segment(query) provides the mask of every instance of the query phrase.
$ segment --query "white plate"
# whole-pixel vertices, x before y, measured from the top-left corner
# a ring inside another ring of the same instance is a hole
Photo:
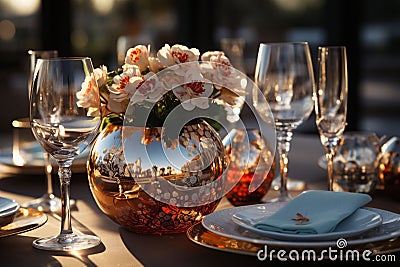
[[[314,234],[297,234],[283,233],[271,231],[267,231],[256,228],[254,225],[265,218],[271,215],[271,212],[266,212],[266,206],[250,206],[249,208],[237,213],[232,216],[232,220],[237,224],[242,227],[261,235],[278,240],[307,241],[314,241],[335,240],[339,238],[346,238],[358,235],[382,224],[382,219],[380,215],[375,212],[365,209],[358,209],[350,216],[337,225],[334,231],[328,233]]]
[[[11,148],[0,150],[0,171],[4,173],[19,174],[44,174],[44,160],[43,155],[44,151],[38,142],[34,142],[29,143],[24,146],[21,152],[24,155],[26,163],[22,164],[17,164],[13,159],[13,153]],[[73,173],[80,173],[86,171],[86,164],[90,149],[90,147],[88,147],[73,161],[72,168]],[[53,168],[53,173],[57,173],[58,169],[56,161],[51,157],[51,161]]]
[[[310,248],[336,246],[336,240],[318,241],[289,241],[272,239],[245,229],[233,222],[232,217],[233,215],[246,209],[250,206],[241,206],[217,211],[205,216],[202,221],[202,224],[206,229],[219,235],[234,239],[260,244],[264,244],[273,246],[299,248]],[[363,233],[357,236],[347,238],[346,240],[348,245],[355,245],[384,240],[400,236],[400,215],[389,211],[369,207],[365,209],[378,213],[382,218],[382,224],[379,226]],[[251,206],[265,206],[271,213],[283,207],[286,203],[264,203]]]
[[[19,203],[12,199],[4,198],[5,197],[0,197],[0,226],[3,226],[8,224],[12,222],[16,213],[20,207]]]

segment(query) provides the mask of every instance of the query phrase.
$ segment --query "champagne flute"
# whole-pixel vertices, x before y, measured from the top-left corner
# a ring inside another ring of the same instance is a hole
[[[316,88],[314,94],[316,121],[317,128],[319,132],[321,143],[325,147],[327,163],[328,177],[329,178],[328,189],[333,192],[333,159],[338,142],[345,129],[346,123],[348,87],[346,46],[320,46],[318,49],[318,79]]]
[[[99,112],[93,112],[94,108],[100,111],[100,103],[97,84],[93,74],[93,67],[91,59],[86,57],[38,59],[35,70],[30,99],[30,122],[32,131],[35,137],[46,151],[57,161],[60,181],[62,205],[61,220],[61,230],[58,235],[34,240],[33,246],[39,249],[61,251],[73,251],[91,248],[101,243],[99,237],[92,235],[77,234],[72,231],[70,208],[70,194],[71,166],[73,161],[94,139],[98,131],[101,121]],[[83,93],[90,95],[90,105],[82,105],[78,100],[77,94],[83,88],[83,84],[91,84]]]
[[[314,76],[309,46],[307,42],[286,42],[282,43],[261,43],[259,47],[255,71],[255,82],[262,95],[258,93],[253,93],[253,104],[262,119],[268,123],[270,119],[265,111],[266,107],[257,99],[264,97],[268,104],[272,112],[276,129],[277,141],[277,149],[279,160],[279,166],[281,182],[280,191],[280,196],[275,199],[269,200],[269,202],[281,202],[288,201],[292,199],[287,190],[288,156],[294,128],[295,129],[305,120],[309,117],[313,109],[312,95],[314,86]]]

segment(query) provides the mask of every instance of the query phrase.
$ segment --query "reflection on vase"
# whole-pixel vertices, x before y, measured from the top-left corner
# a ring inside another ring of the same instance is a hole
[[[178,142],[172,142],[181,153],[187,152],[189,144],[200,144],[203,135],[213,140],[218,154],[210,165],[201,171],[187,171],[172,164],[164,153],[156,153],[147,155],[158,165],[148,167],[140,164],[140,155],[135,163],[126,164],[121,138],[123,126],[110,124],[100,133],[93,145],[90,153],[88,165],[88,177],[91,191],[96,202],[101,210],[114,221],[129,230],[138,233],[153,233],[162,234],[183,232],[206,215],[214,211],[219,203],[218,191],[223,190],[223,180],[221,176],[227,165],[226,155],[220,138],[213,128],[204,121],[195,125],[185,126],[182,131]],[[216,182],[211,191],[195,197],[189,195],[184,199],[174,199],[175,194],[164,193],[159,196],[153,197],[145,191],[143,186],[154,185],[159,178],[179,186],[196,187],[212,182]],[[137,127],[135,133],[141,133],[141,138],[138,138],[137,146],[145,146],[148,153],[160,151],[162,145],[160,136],[161,128],[145,128]],[[203,205],[189,207],[170,204],[181,201],[188,202],[198,200],[197,198],[206,198]],[[132,172],[140,181],[140,186],[133,178]],[[161,198],[169,198],[168,204]],[[183,155],[189,159],[191,155]],[[200,159],[204,155],[199,155]]]
[[[261,203],[262,199],[267,193],[271,186],[272,181],[274,177],[275,167],[275,160],[273,151],[265,142],[261,135],[260,131],[256,129],[234,129],[222,140],[228,156],[231,167],[227,170],[227,184],[233,183],[237,180],[237,176],[242,175],[239,181],[226,195],[227,198],[232,205],[238,206]],[[260,185],[256,190],[249,192],[249,186],[253,179]],[[242,151],[246,150],[248,151],[248,155],[243,155]],[[248,163],[243,159],[248,157]],[[249,145],[249,148],[244,148],[245,145]],[[248,141],[245,139],[247,134]]]

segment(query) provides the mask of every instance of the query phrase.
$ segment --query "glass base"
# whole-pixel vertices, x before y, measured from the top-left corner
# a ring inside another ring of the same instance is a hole
[[[269,203],[285,202],[287,202],[293,199],[290,195],[283,195],[281,196],[280,196],[276,198],[270,199],[264,202]]]
[[[96,236],[90,235],[63,234],[61,235],[37,239],[33,241],[33,247],[44,250],[57,251],[76,251],[80,250],[89,249],[98,246],[101,242],[100,238]]]
[[[45,194],[39,198],[33,200],[28,202],[23,203],[21,206],[25,208],[32,208],[42,212],[46,212],[47,213],[51,212],[58,213],[56,212],[61,212],[62,205],[61,203],[61,199],[57,197],[53,194]],[[75,207],[75,201],[74,199],[70,199],[70,206],[71,208]]]
[[[306,182],[299,180],[293,179],[289,177],[287,181],[287,189],[290,190],[298,191],[302,191],[306,189]],[[280,181],[281,179],[279,175],[277,177],[276,176],[272,182],[271,187],[271,188],[276,191],[279,191],[280,189]]]

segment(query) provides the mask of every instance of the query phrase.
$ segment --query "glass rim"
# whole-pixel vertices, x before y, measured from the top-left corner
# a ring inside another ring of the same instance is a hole
[[[64,57],[45,58],[39,58],[38,61],[60,61],[65,60],[74,61],[78,61],[91,60],[91,58],[87,56],[81,56],[83,57],[78,56],[68,57],[64,56]]]
[[[309,42],[307,41],[295,41],[293,42],[262,42],[261,41],[260,46],[273,46],[290,45],[309,45]]]
[[[35,53],[58,53],[58,50],[53,49],[49,50],[41,50],[29,49],[28,52],[29,55],[31,55]]]
[[[318,46],[319,51],[320,50],[325,49],[346,49],[346,46],[342,45],[322,45]]]

